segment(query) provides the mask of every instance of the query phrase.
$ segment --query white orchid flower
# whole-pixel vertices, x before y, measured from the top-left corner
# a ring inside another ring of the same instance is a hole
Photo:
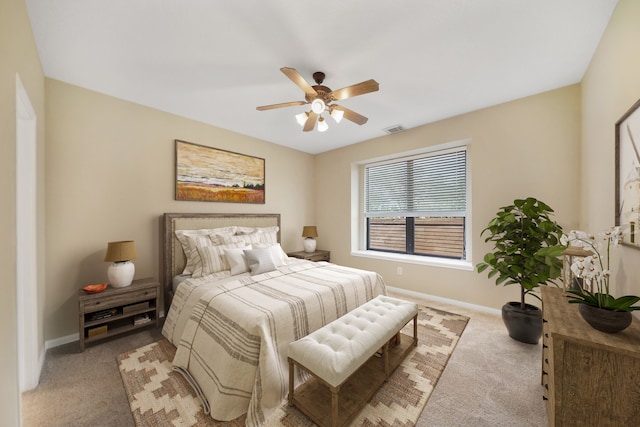
[[[583,279],[588,286],[595,284],[596,288],[594,292],[608,294],[609,288],[609,280],[612,275],[610,268],[610,254],[609,252],[611,245],[618,246],[622,241],[624,233],[620,226],[614,226],[599,234],[597,239],[595,236],[579,230],[572,230],[566,237],[563,235],[561,241],[563,244],[581,248],[592,251],[593,255],[582,258],[576,258],[571,266],[571,270],[575,276]],[[602,258],[601,252],[605,253],[608,257]]]

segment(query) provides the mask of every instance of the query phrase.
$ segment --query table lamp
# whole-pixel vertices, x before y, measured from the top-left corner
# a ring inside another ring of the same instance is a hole
[[[116,242],[109,242],[104,261],[111,262],[107,271],[108,279],[111,286],[115,288],[119,288],[128,286],[132,283],[135,271],[135,265],[130,261],[137,258],[134,241],[118,241]]]
[[[318,235],[316,226],[304,226],[303,228],[302,237],[306,238],[303,240],[304,247],[304,251],[308,253],[314,252],[316,249],[316,242],[315,238],[319,236]]]

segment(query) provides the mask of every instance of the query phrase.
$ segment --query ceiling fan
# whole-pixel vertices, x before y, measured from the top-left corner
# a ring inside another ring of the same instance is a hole
[[[299,87],[305,92],[305,101],[295,101],[262,106],[255,108],[260,111],[287,107],[311,104],[311,110],[297,115],[296,118],[303,127],[304,132],[312,131],[318,121],[318,130],[322,131],[328,128],[321,114],[328,110],[330,114],[338,123],[343,117],[359,125],[366,124],[368,118],[344,107],[331,103],[333,102],[365,94],[379,90],[379,84],[372,79],[333,91],[322,84],[326,75],[322,72],[314,72],[313,77],[316,84],[312,86],[293,68],[284,67],[279,69]]]

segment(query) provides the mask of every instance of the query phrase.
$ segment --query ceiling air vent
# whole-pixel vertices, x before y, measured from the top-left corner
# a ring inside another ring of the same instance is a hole
[[[401,125],[397,124],[399,125],[396,125],[383,129],[384,132],[388,134],[392,134],[399,133],[405,130],[405,128]]]

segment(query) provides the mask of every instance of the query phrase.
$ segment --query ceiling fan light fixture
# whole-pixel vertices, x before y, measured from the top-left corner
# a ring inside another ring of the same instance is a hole
[[[320,114],[325,111],[326,106],[323,100],[321,99],[314,99],[311,104],[311,108],[314,113],[316,114]]]
[[[327,130],[328,129],[328,125],[324,118],[320,117],[318,121],[317,128],[317,129],[319,132],[323,132]]]
[[[327,131],[328,127],[327,118],[321,118],[324,112],[331,116],[336,123],[340,123],[343,118],[358,125],[367,123],[367,118],[347,108],[332,104],[333,101],[338,101],[378,91],[379,83],[372,79],[335,90],[323,85],[325,74],[321,72],[312,73],[316,85],[309,84],[294,68],[283,67],[279,70],[304,92],[304,101],[293,101],[255,107],[259,111],[263,111],[295,106],[310,105],[311,110],[295,115],[296,120],[302,127],[302,132],[308,132],[316,129],[321,132]]]
[[[308,118],[308,113],[304,112],[301,113],[296,115],[295,117],[300,126],[304,126]]]
[[[330,113],[331,117],[337,122],[335,123],[340,123],[344,115],[344,111],[337,109],[333,108]]]

